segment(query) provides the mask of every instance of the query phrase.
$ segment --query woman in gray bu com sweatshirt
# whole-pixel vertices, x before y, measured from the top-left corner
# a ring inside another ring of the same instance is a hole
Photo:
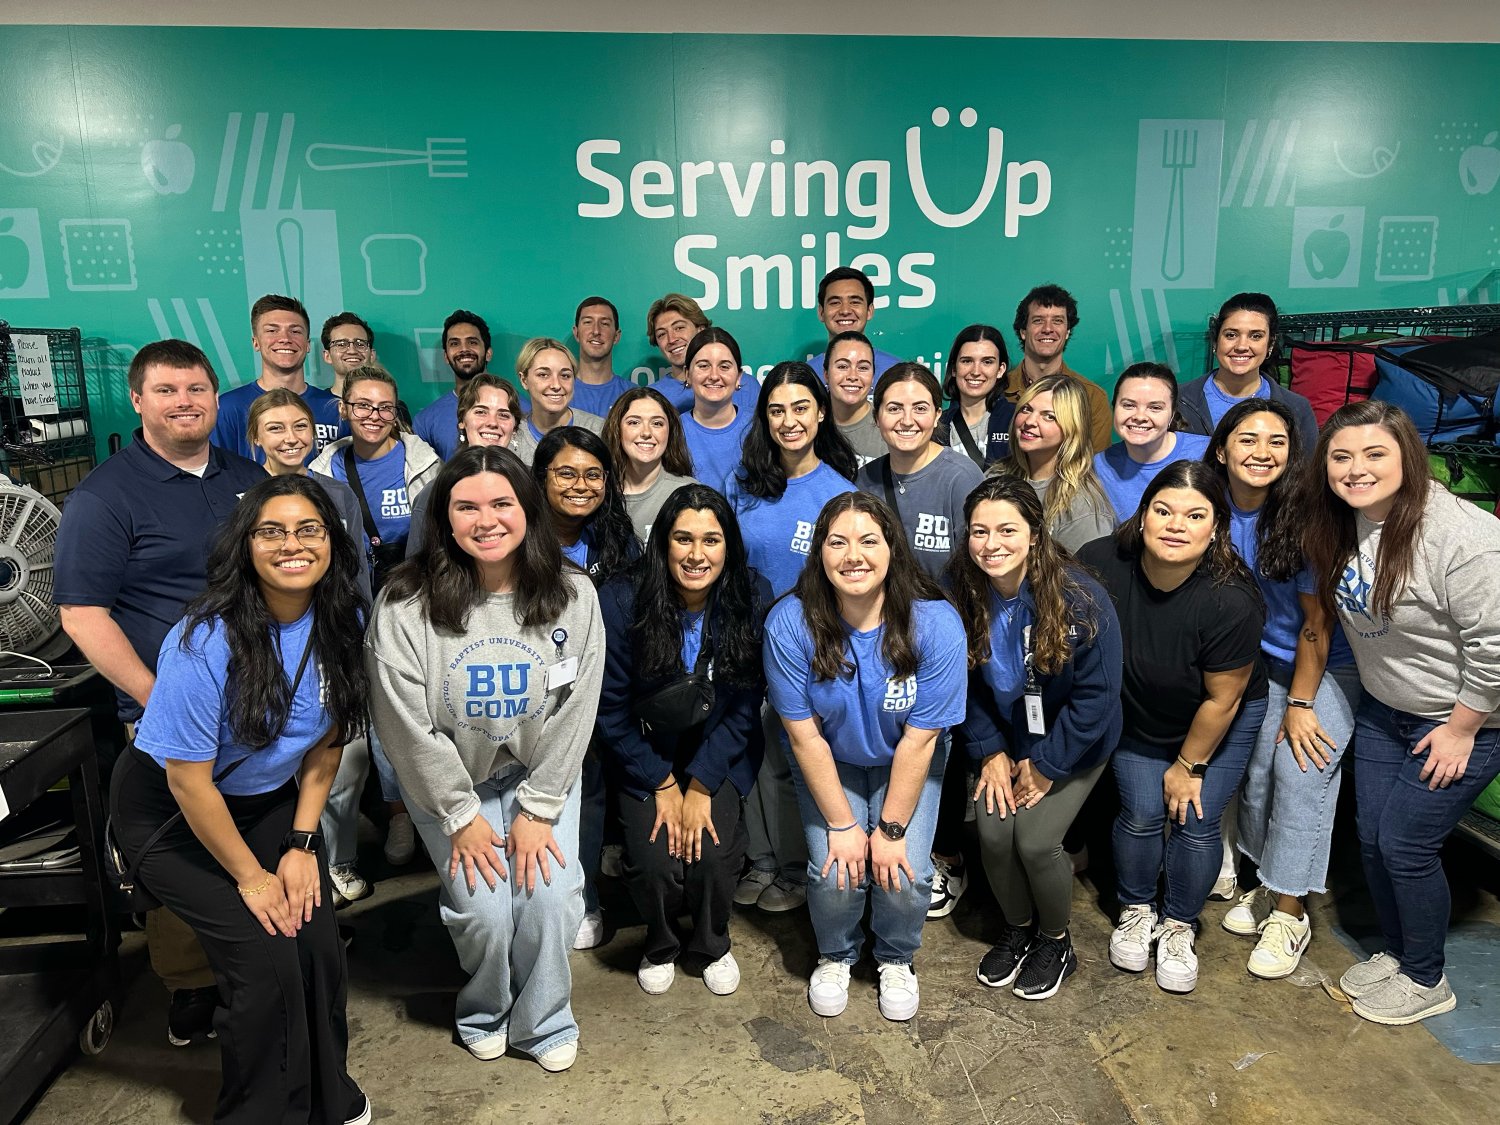
[[[1456,998],[1444,974],[1444,949],[1451,903],[1439,853],[1445,840],[1476,797],[1500,771],[1500,521],[1430,481],[1427,452],[1410,418],[1396,406],[1373,400],[1343,406],[1326,421],[1314,456],[1304,547],[1326,607],[1337,611],[1366,691],[1355,720],[1354,749],[1358,831],[1365,872],[1382,932],[1384,951],[1346,971],[1340,983],[1358,1015],[1375,1023],[1406,1025],[1456,1008]]]
[[[404,801],[440,876],[440,908],[469,981],[457,995],[456,1022],[461,1042],[479,1060],[499,1059],[511,1044],[551,1071],[566,1070],[576,1058],[578,1029],[570,1008],[571,980],[567,957],[583,913],[583,873],[578,861],[579,777],[599,698],[604,645],[598,601],[587,576],[564,572],[558,541],[547,525],[546,506],[528,468],[512,453],[502,448],[470,447],[450,460],[435,480],[423,549],[394,572],[376,607],[367,641],[372,716],[398,777]]]

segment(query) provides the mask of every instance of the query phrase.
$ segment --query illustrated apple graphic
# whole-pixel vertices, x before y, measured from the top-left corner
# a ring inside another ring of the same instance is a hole
[[[181,134],[181,124],[173,124],[166,131],[163,139],[153,139],[143,145],[141,155],[142,170],[147,180],[159,194],[184,194],[189,190],[195,174],[195,157],[191,147],[176,138]]]
[[[15,231],[17,221],[15,215],[0,217],[0,293],[11,290],[18,290],[25,286],[30,275],[32,262],[30,246],[24,238]]]
[[[1305,238],[1303,254],[1308,273],[1313,279],[1322,280],[1338,277],[1344,270],[1351,252],[1351,244],[1348,234],[1338,228],[1342,225],[1345,215],[1338,215],[1331,220],[1326,227],[1313,232]]]
[[[1466,148],[1461,157],[1459,169],[1461,184],[1469,195],[1488,195],[1500,180],[1500,147],[1495,147],[1500,131],[1491,131],[1480,144]]]

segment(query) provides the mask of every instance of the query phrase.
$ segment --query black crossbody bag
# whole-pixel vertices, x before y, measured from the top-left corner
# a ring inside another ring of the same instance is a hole
[[[372,573],[372,593],[378,593],[391,571],[405,559],[405,543],[386,544],[380,539],[375,522],[358,474],[355,455],[351,444],[343,449],[343,459],[349,484],[355,494],[361,510],[364,529],[371,545],[370,558]]]
[[[711,592],[703,616],[703,640],[692,671],[676,678],[652,692],[635,700],[633,707],[634,714],[647,730],[680,733],[705,721],[715,702],[716,692],[709,674],[713,642],[712,624],[715,596]]]

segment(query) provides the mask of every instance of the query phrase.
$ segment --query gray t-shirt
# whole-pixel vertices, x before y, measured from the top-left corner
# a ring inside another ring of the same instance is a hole
[[[1087,489],[1082,489],[1074,497],[1067,509],[1051,522],[1049,529],[1054,539],[1071,552],[1076,552],[1083,544],[1112,534],[1116,521],[1114,509],[1105,497],[1092,495]],[[1028,480],[1045,511],[1049,489],[1055,477],[1045,480]]]
[[[867,463],[888,453],[888,448],[882,438],[876,424],[873,408],[858,421],[847,425],[838,425],[838,430],[854,449],[861,467]]]
[[[939,577],[955,547],[963,544],[963,505],[968,495],[982,480],[983,473],[967,456],[946,448],[941,450],[936,458],[914,474],[891,474],[895,505],[919,564],[934,578]],[[888,499],[884,485],[884,471],[889,464],[888,456],[873,460],[861,469],[855,482],[858,488],[883,500]]]
[[[626,508],[636,532],[642,543],[646,542],[655,519],[662,506],[675,489],[684,485],[699,483],[695,478],[675,476],[662,470],[655,480],[644,492],[625,495]]]

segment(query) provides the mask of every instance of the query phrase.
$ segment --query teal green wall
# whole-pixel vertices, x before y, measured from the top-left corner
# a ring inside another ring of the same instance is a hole
[[[932,361],[964,323],[1009,324],[1018,297],[1035,282],[1057,280],[1078,295],[1083,319],[1068,349],[1072,366],[1107,383],[1129,361],[1156,357],[1191,375],[1204,367],[1203,321],[1228,293],[1266,289],[1290,312],[1500,300],[1500,143],[1500,46],[189,29],[9,27],[0,45],[0,312],[18,327],[79,325],[88,339],[89,388],[99,433],[133,425],[121,372],[135,346],[167,334],[198,338],[230,386],[255,377],[247,313],[252,298],[272,289],[302,295],[316,321],[347,306],[375,324],[378,349],[415,407],[440,392],[448,373],[431,346],[445,314],[459,304],[481,311],[494,327],[497,370],[530,334],[566,335],[576,300],[595,290],[615,299],[625,324],[618,369],[654,365],[642,326],[646,303],[670,288],[701,297],[760,368],[820,344],[811,288],[831,259],[872,268],[888,301],[870,324],[880,347]],[[815,176],[806,214],[796,214],[796,162],[831,162],[839,184],[827,202]],[[714,161],[697,185],[695,215],[680,190],[658,194],[663,167]],[[736,302],[729,259],[770,258],[772,283],[757,309],[751,270]],[[758,193],[735,213],[719,162],[740,191],[762,161]],[[981,198],[990,143],[1001,149],[988,204]],[[405,160],[405,165],[329,171],[331,162]],[[362,158],[329,145],[418,152]],[[632,206],[632,169],[640,201],[664,217],[642,217]]]

